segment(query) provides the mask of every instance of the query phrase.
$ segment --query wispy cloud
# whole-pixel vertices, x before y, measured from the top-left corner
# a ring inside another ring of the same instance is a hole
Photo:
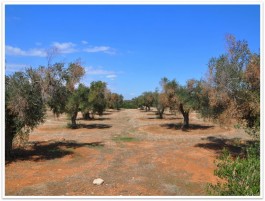
[[[117,72],[113,71],[105,70],[101,67],[96,68],[92,66],[88,66],[90,67],[85,67],[86,75],[87,77],[92,76],[104,76],[104,77],[109,79],[112,80],[116,79],[117,77]]]
[[[89,48],[85,48],[84,51],[89,53],[104,52],[102,53],[112,54],[116,54],[116,50],[115,49],[108,46],[90,46]]]
[[[76,52],[81,52],[96,53],[103,52],[101,53],[112,54],[112,55],[117,53],[115,49],[108,46],[89,46],[89,47],[82,50],[76,48],[76,44],[71,42],[61,42],[63,43],[57,42],[53,42],[50,47],[55,48],[58,52],[59,53],[64,54],[68,54]],[[12,46],[10,45],[6,45],[5,47],[6,55],[21,56],[27,56],[46,57],[47,55],[47,49],[41,48],[40,47],[36,48],[32,48],[28,50],[20,49],[22,48]],[[35,45],[38,46],[42,46],[42,43],[36,41]],[[87,44],[87,41],[82,41],[83,44]]]
[[[85,45],[89,43],[88,42],[84,40],[82,40],[81,43]]]
[[[55,42],[51,45],[54,47],[58,50],[59,53],[72,53],[78,51],[74,48],[76,45],[74,43],[70,42],[58,43],[60,42]]]
[[[101,68],[96,68],[92,66],[88,66],[90,67],[86,67],[85,66],[86,74],[93,75],[105,75],[116,74],[112,71],[104,70],[100,67]]]
[[[6,45],[5,47],[5,51],[7,55],[22,56],[32,56],[45,57],[46,55],[46,51],[43,49],[39,48],[35,48],[27,50],[23,50],[17,47],[9,46],[11,45]]]
[[[25,64],[20,64],[10,63],[6,63],[5,68],[6,74],[12,73],[20,71],[22,71],[27,67],[29,67],[29,65]]]
[[[109,74],[111,75],[107,75],[106,78],[108,78],[112,80],[113,80],[118,76],[115,74]]]

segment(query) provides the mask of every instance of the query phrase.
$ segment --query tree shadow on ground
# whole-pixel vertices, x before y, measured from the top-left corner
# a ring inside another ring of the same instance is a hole
[[[105,116],[110,115],[114,112],[110,111],[107,111],[109,112],[105,112],[100,116]]]
[[[151,115],[155,114],[155,111],[151,110],[147,110],[147,112],[144,108],[144,110],[140,110],[138,111],[148,114],[146,115]]]
[[[167,116],[176,116],[176,114],[170,113],[165,113],[162,115]]]
[[[49,141],[31,142],[27,144],[25,148],[19,148],[13,149],[12,153],[12,157],[8,159],[6,159],[5,164],[9,164],[13,162],[22,161],[32,161],[37,162],[47,160],[51,160],[64,157],[64,156],[74,154],[74,149],[81,147],[102,147],[104,146],[103,142],[80,143],[79,143],[71,140],[72,141]]]
[[[194,146],[206,149],[214,150],[217,154],[221,154],[224,148],[228,150],[230,154],[234,157],[241,156],[241,157],[245,156],[246,152],[245,153],[245,148],[251,144],[255,143],[255,141],[251,140],[244,141],[244,143],[242,143],[240,142],[240,138],[233,138],[229,139],[221,137],[211,136],[208,137],[200,139],[208,141],[205,143],[199,143]]]
[[[112,118],[108,118],[102,117],[103,118],[100,117],[98,118],[96,118],[92,119],[94,118],[89,119],[79,118],[77,118],[77,120],[90,121],[88,122],[93,121],[100,121],[109,120]]]
[[[182,128],[182,123],[178,123],[176,124],[172,123],[166,123],[168,124],[163,124],[159,125],[162,127],[166,127],[168,129],[183,130],[181,131],[189,132],[191,130],[203,130],[213,128],[214,126],[207,125],[195,124],[189,124],[189,128]]]
[[[161,119],[162,118],[158,118],[160,117],[156,115],[155,117],[149,117],[146,119],[155,119],[168,120],[175,120],[182,119],[182,118],[175,117],[171,117],[167,118],[169,117],[165,118],[165,117]]]
[[[103,112],[103,115],[101,116],[107,115],[111,115],[113,113],[120,112],[121,110],[122,109],[118,110],[112,109],[114,110],[110,110]]]
[[[156,111],[148,111],[146,112],[144,111],[146,114],[147,115],[151,116],[152,115],[156,115]]]
[[[108,124],[78,124],[78,128],[82,128],[93,129],[97,129],[95,128],[100,129],[105,129],[113,127],[112,126]]]

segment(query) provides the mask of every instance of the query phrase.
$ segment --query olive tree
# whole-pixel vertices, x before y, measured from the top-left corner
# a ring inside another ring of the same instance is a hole
[[[142,110],[144,109],[144,100],[143,95],[140,95],[140,96],[133,98],[132,101],[134,105]]]
[[[233,119],[237,119],[248,127],[259,126],[260,110],[260,59],[258,54],[252,54],[249,49],[247,41],[237,41],[233,35],[227,35],[227,52],[217,58],[213,58],[209,61],[208,68],[208,76],[205,81],[205,85],[204,87],[208,94],[209,98],[209,106],[211,108],[211,116],[217,119],[222,123],[228,123]]]
[[[145,92],[142,94],[143,98],[143,104],[145,107],[145,111],[150,111],[150,108],[153,106],[155,98],[154,100],[154,93],[150,91],[147,92]]]
[[[200,106],[200,101],[199,96],[201,87],[201,82],[193,79],[187,81],[186,85],[184,86],[179,85],[176,81],[175,79],[171,81],[166,78],[162,78],[161,82],[162,84],[164,93],[166,98],[166,102],[171,111],[175,112],[179,112],[183,115],[183,120],[182,129],[186,129],[189,128],[189,115],[192,110],[197,110]]]
[[[163,119],[163,115],[166,108],[167,106],[168,108],[168,102],[166,94],[163,92],[159,92],[157,89],[154,93],[154,104],[157,110],[157,114],[160,119]]]
[[[120,109],[123,103],[123,96],[119,94],[115,93],[113,93],[109,92],[108,94],[107,92],[108,106],[108,107],[114,109],[114,108],[118,110]]]
[[[42,92],[42,96],[44,100],[52,111],[57,117],[61,114],[65,112],[65,108],[69,93],[69,91],[66,86],[67,77],[69,76],[64,68],[65,63],[55,63],[54,65],[47,67],[47,68],[43,66],[39,67],[37,71],[40,76],[41,79],[39,81],[41,84]]]
[[[33,130],[38,125],[44,121],[46,109],[46,105],[50,107],[54,114],[58,115],[65,112],[65,108],[68,101],[68,97],[73,93],[74,86],[80,79],[84,72],[83,68],[77,63],[71,63],[67,69],[64,69],[64,64],[57,63],[47,68],[43,67],[40,67],[36,69],[29,68],[24,72],[17,72],[10,76],[6,76],[5,101],[5,126],[6,124],[5,133],[5,149],[6,157],[10,157],[14,138],[17,137],[21,139],[27,139],[29,132]]]
[[[37,72],[33,69],[29,69],[24,72],[17,72],[10,76],[5,76],[5,141],[5,155],[8,159],[11,155],[13,139],[17,136],[23,139],[27,138],[30,131],[35,127],[44,121],[45,111],[45,103],[42,96],[42,88],[38,78],[40,78]]]
[[[78,88],[73,91],[72,92],[69,96],[67,102],[65,110],[71,120],[71,128],[77,128],[76,119],[79,111],[83,111],[81,112],[87,111],[87,107],[89,91],[89,88],[83,85],[84,84],[79,84]]]
[[[105,109],[106,109],[107,103],[106,95],[107,91],[107,86],[105,82],[99,81],[93,81],[90,85],[90,92],[88,96],[88,101],[92,109],[92,116],[94,113],[98,113],[98,115],[102,116]]]

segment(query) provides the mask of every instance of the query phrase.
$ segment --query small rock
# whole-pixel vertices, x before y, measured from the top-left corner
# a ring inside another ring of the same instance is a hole
[[[100,185],[104,183],[104,180],[100,178],[96,178],[98,179],[94,179],[93,184],[98,185]]]

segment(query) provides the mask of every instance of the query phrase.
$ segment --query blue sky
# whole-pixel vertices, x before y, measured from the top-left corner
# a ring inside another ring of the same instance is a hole
[[[60,53],[54,58],[53,62],[63,62],[68,63],[80,58],[87,73],[81,81],[89,86],[91,81],[100,80],[107,82],[111,91],[122,94],[126,99],[130,99],[146,91],[152,91],[159,86],[159,82],[162,77],[174,78],[181,84],[185,84],[186,80],[193,78],[198,79],[202,78],[207,70],[207,63],[211,57],[216,57],[225,52],[225,34],[230,33],[240,40],[247,40],[251,51],[259,53],[260,43],[260,5],[5,5],[5,28],[6,74],[11,74],[28,66],[37,67],[41,65],[47,65],[46,50],[56,46]]]

